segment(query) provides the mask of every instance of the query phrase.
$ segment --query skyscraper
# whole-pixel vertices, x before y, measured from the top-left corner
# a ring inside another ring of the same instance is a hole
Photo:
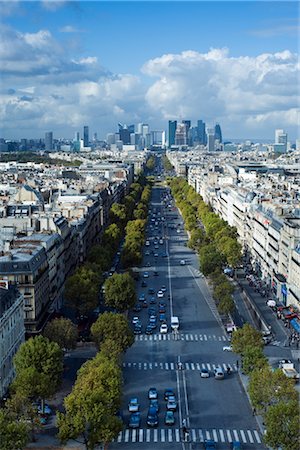
[[[283,148],[283,149],[286,153],[287,149],[287,138],[288,140],[287,133],[283,131],[285,130],[280,129],[276,129],[275,132],[275,144],[282,144]]]
[[[222,134],[220,125],[217,123],[216,122],[215,129],[215,139],[219,141],[219,143],[222,143]]]
[[[89,145],[89,128],[88,126],[84,126],[83,135],[83,145],[84,147],[88,147]]]
[[[191,120],[182,120],[182,123],[185,124],[186,128],[186,133],[188,133],[189,128],[190,130],[191,124]]]
[[[120,139],[123,143],[124,144],[130,144],[130,134],[135,132],[135,128],[134,125],[130,125],[128,126],[125,124],[118,123]]]
[[[181,123],[177,124],[175,136],[175,145],[181,146],[186,145],[187,145],[187,134],[186,127],[185,123]]]
[[[205,123],[201,120],[199,120],[197,121],[198,137],[198,142],[203,145],[207,144],[206,143]]]
[[[215,129],[213,128],[208,128],[207,131],[207,148],[209,152],[213,152],[215,149]]]
[[[175,144],[175,137],[177,125],[177,121],[169,121],[169,148],[173,145]]]
[[[45,150],[48,151],[52,151],[53,149],[53,132],[46,132],[45,135]]]

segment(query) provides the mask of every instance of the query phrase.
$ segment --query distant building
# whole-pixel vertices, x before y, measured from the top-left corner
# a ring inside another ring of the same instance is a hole
[[[176,128],[175,139],[175,145],[182,146],[187,145],[187,135],[186,124],[184,123],[178,123]]]
[[[215,129],[211,128],[208,128],[207,131],[207,148],[209,152],[213,152],[215,149]]]
[[[286,132],[283,131],[285,130],[280,129],[276,129],[275,132],[275,144],[283,144],[282,148],[282,152],[286,152],[287,151],[287,147],[288,137]]]
[[[24,298],[16,288],[15,286],[9,285],[7,282],[6,287],[0,287],[0,334],[1,338],[0,353],[0,399],[4,397],[8,390],[9,386],[13,380],[14,376],[14,372],[13,359],[18,349],[25,339],[24,314]],[[6,284],[2,282],[3,286]]]
[[[222,144],[222,134],[220,125],[217,123],[215,126],[215,140],[218,140],[220,144],[221,142]]]
[[[198,140],[199,144],[206,145],[206,137],[205,124],[206,123],[201,120],[198,120],[197,123],[198,136]]]
[[[123,143],[124,144],[130,144],[130,134],[135,132],[135,128],[134,125],[130,125],[128,126],[125,124],[118,123],[120,139]]]
[[[176,120],[174,121],[169,121],[169,147],[172,147],[170,146],[175,145],[175,137],[177,125],[177,121]]]
[[[89,128],[88,126],[84,126],[83,137],[83,147],[88,147],[89,145]]]
[[[188,134],[188,132],[191,126],[191,120],[182,120],[182,123],[185,124],[186,128],[186,134]]]
[[[45,150],[48,151],[52,151],[53,149],[53,132],[46,132],[45,135]]]

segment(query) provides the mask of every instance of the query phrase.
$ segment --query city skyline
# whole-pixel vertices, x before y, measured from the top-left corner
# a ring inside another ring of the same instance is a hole
[[[7,139],[40,138],[50,131],[57,137],[69,137],[86,125],[101,138],[116,130],[116,123],[150,123],[153,129],[167,130],[169,120],[190,120],[195,124],[200,117],[210,126],[221,122],[224,138],[257,139],[273,139],[275,129],[285,129],[291,141],[297,140],[297,115],[299,83],[297,77],[297,31],[299,27],[299,8],[297,2],[130,2],[1,2],[2,31],[1,72],[1,120],[0,137]]]

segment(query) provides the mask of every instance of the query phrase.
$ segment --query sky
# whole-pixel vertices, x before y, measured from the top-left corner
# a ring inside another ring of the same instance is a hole
[[[197,119],[203,119],[209,127],[220,122],[225,139],[273,139],[276,127],[286,130],[291,141],[299,137],[299,3],[286,1],[138,1],[0,1],[0,139],[42,138],[47,131],[53,131],[54,138],[72,138],[77,130],[82,136],[84,124],[89,126],[91,135],[96,131],[99,138],[105,138],[107,133],[117,131],[118,122],[127,124],[148,123],[152,130],[167,130],[169,120],[190,119],[195,126]]]

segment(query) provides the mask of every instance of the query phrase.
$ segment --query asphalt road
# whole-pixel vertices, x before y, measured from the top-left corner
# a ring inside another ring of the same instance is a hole
[[[128,403],[131,397],[138,397],[142,420],[140,429],[132,430],[127,427],[110,446],[111,449],[123,448],[134,449],[172,448],[189,450],[203,448],[204,439],[214,438],[219,449],[229,449],[231,440],[240,440],[244,449],[261,450],[265,448],[255,419],[252,415],[251,409],[237,373],[237,356],[230,352],[223,351],[223,346],[229,345],[227,336],[224,332],[205,280],[200,274],[197,255],[185,246],[187,239],[179,212],[163,207],[161,200],[162,188],[154,187],[151,208],[166,218],[163,226],[160,221],[155,230],[155,221],[148,229],[148,237],[151,243],[144,251],[157,252],[159,256],[155,258],[152,254],[144,257],[141,279],[137,284],[138,296],[143,292],[149,300],[148,289],[153,288],[157,292],[164,284],[167,289],[164,298],[169,331],[166,335],[159,334],[159,327],[150,335],[145,335],[145,329],[148,322],[148,310],[144,307],[141,312],[132,312],[128,317],[138,316],[142,324],[142,334],[136,336],[136,342],[126,353],[123,364],[124,384],[123,418],[127,425],[129,420]],[[148,390],[151,386],[157,388],[160,407],[158,429],[149,429],[146,424],[148,405]],[[164,423],[166,407],[163,395],[165,388],[172,388],[176,394],[178,406],[175,425],[167,427]],[[229,365],[233,371],[222,380],[216,380],[213,375],[213,369],[218,366],[224,369]],[[180,323],[179,333],[175,336],[170,329],[170,315],[178,315]],[[153,241],[156,236],[164,238],[164,243],[155,250]],[[200,377],[201,367],[210,370],[210,377],[206,379]],[[182,423],[185,419],[189,433],[183,437]],[[168,226],[180,224],[180,232]],[[142,278],[145,271],[149,272],[149,278]],[[154,269],[160,273],[158,277],[153,276]],[[141,287],[142,280],[146,281],[147,287]],[[178,362],[182,363],[182,370],[178,370]],[[186,265],[179,264],[182,259],[186,260]],[[166,251],[167,257],[160,256]],[[151,266],[147,267],[149,261]]]

